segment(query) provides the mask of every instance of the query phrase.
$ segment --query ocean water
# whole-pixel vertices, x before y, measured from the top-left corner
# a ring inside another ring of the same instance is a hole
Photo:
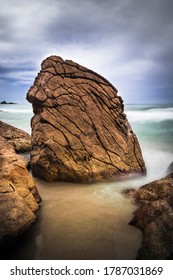
[[[5,122],[16,127],[21,129],[29,133],[30,135],[31,131],[30,121],[33,115],[32,110],[32,105],[28,103],[29,104],[0,104],[0,120]]]
[[[48,183],[36,178],[36,183],[43,200],[41,207],[37,214],[38,218],[37,222],[22,236],[18,242],[7,255],[2,255],[2,258],[13,259],[135,259],[142,240],[142,235],[140,231],[134,227],[127,224],[132,218],[136,206],[126,197],[122,193],[122,189],[131,187],[137,188],[146,183],[164,176],[169,165],[173,160],[173,105],[125,105],[125,112],[132,127],[140,143],[147,170],[147,176],[124,181],[116,182],[100,183],[88,185],[75,184],[54,182],[55,183]],[[30,120],[33,114],[30,104],[22,105],[0,105],[0,119],[6,122],[22,129],[30,133]]]
[[[155,179],[159,179],[160,177],[164,176],[168,166],[173,160],[173,105],[164,105],[166,104],[155,105],[129,105],[125,106],[125,111],[127,115],[129,121],[134,131],[138,138],[146,165],[147,169],[147,176],[143,181],[150,181]]]

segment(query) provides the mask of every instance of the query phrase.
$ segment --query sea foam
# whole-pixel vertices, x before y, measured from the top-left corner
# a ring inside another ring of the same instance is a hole
[[[129,110],[127,109],[125,112],[127,115],[129,121],[136,122],[157,122],[169,120],[173,120],[173,108],[171,107],[167,108],[154,108],[146,110],[133,110],[135,111]]]

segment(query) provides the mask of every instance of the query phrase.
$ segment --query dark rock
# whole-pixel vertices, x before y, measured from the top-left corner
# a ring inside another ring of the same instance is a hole
[[[173,172],[173,161],[169,166],[167,170],[167,174],[171,174],[169,173]]]
[[[7,104],[10,105],[8,104],[13,104],[11,105],[16,104],[18,103],[10,102],[3,101],[1,102],[0,103],[1,104],[5,105]]]
[[[124,194],[127,194],[128,196],[131,195],[129,196],[134,196],[135,192],[136,194],[136,189],[132,188],[128,188],[130,189],[125,189],[121,192]]]
[[[140,206],[134,213],[134,217],[130,223],[143,231],[143,242],[138,254],[138,259],[170,259],[173,254],[173,173],[168,175],[168,176],[145,185],[140,188],[134,194],[135,200]]]
[[[41,70],[35,80],[34,84],[30,89],[27,95],[27,100],[33,104],[34,116],[32,120],[32,141],[31,164],[33,175],[49,181],[57,180],[62,181],[87,182],[101,181],[124,177],[131,173],[136,173],[145,174],[145,166],[138,141],[129,124],[126,116],[123,111],[123,103],[121,97],[117,95],[117,90],[106,79],[94,72],[74,62],[55,56],[51,56],[43,61],[41,66]]]
[[[41,200],[34,182],[32,178],[28,172],[24,163],[23,157],[15,153],[15,149],[17,146],[21,150],[27,149],[27,141],[18,138],[19,140],[19,144],[17,143],[18,129],[13,128],[9,132],[9,125],[5,126],[5,124],[1,122],[0,131],[0,226],[0,245],[4,244],[4,242],[12,239],[20,234],[24,231],[34,222],[36,218],[35,213],[39,206]],[[7,135],[4,135],[5,131],[5,127],[7,127]],[[25,133],[20,134],[21,138],[23,134],[25,137]],[[14,137],[9,137],[13,134],[14,132]],[[22,147],[22,142],[24,144]]]

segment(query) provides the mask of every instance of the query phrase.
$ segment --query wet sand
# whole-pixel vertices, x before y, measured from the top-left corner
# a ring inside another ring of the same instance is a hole
[[[35,179],[41,196],[43,200],[40,209],[37,213],[38,219],[26,233],[22,235],[16,243],[8,248],[6,247],[0,253],[2,259],[37,259],[44,260],[55,259],[59,260],[63,259],[74,260],[80,259],[87,260],[135,259],[142,240],[142,235],[140,231],[134,227],[127,224],[132,219],[132,214],[136,207],[128,198],[121,194],[122,189],[127,188],[129,184],[121,182],[117,183],[101,183],[89,185],[66,183],[48,183],[38,179]]]
[[[117,184],[106,183],[89,185],[83,185],[67,183],[49,183],[36,179],[36,183],[43,201],[40,209],[38,213],[38,220],[28,232],[24,236],[13,251],[11,258],[20,259],[67,259],[71,260],[79,259],[83,260],[94,259],[135,259],[141,242],[141,232],[133,226],[127,225],[132,217],[132,212],[137,208],[129,200],[121,194],[122,187]]]

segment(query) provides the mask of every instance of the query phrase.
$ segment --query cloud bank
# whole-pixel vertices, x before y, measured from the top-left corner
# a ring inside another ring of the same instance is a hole
[[[173,26],[173,1],[169,0],[109,0],[105,1],[99,0],[39,0],[35,1],[17,0],[8,0],[4,1],[0,0],[0,99],[24,100],[27,91],[32,84],[35,77],[40,68],[40,64],[43,59],[51,54],[55,54],[61,56],[65,59],[70,59],[96,71],[105,77],[113,83],[126,103],[134,103],[173,102],[173,96],[172,92],[173,84],[173,46],[172,42]]]

